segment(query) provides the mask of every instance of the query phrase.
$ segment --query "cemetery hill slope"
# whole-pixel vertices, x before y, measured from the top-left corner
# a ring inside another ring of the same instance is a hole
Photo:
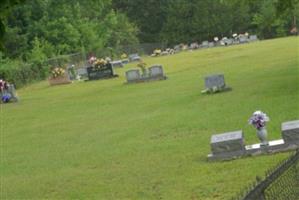
[[[143,58],[148,65],[161,64],[168,80],[135,84],[125,84],[125,71],[134,68],[135,62],[114,71],[121,76],[115,79],[75,83],[67,85],[50,87],[46,81],[23,88],[18,91],[21,101],[16,104],[1,104],[1,199],[161,199],[195,199],[212,200],[229,199],[254,180],[256,176],[263,177],[264,172],[289,155],[285,153],[266,156],[251,157],[225,162],[207,162],[206,156],[210,151],[210,138],[212,134],[243,129],[247,145],[258,142],[255,131],[247,122],[253,111],[262,109],[271,119],[267,126],[270,140],[280,138],[280,124],[285,121],[298,119],[299,82],[298,73],[298,36],[235,46],[215,48],[181,53],[175,55],[155,58]],[[201,91],[204,87],[204,76],[215,73],[224,73],[227,84],[233,88],[231,92],[202,96]]]

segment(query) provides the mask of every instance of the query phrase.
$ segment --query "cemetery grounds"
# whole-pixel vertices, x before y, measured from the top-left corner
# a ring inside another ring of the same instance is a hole
[[[267,128],[270,140],[281,138],[280,128],[281,122],[299,119],[299,66],[298,57],[299,37],[284,38],[228,47],[223,47],[180,53],[175,55],[153,58],[143,58],[148,65],[161,64],[168,79],[163,81],[135,84],[125,84],[125,71],[136,66],[136,62],[115,70],[121,77],[108,80],[81,82],[51,88],[46,81],[34,84],[18,90],[21,101],[16,104],[1,104],[0,127],[1,135],[1,188],[0,199],[178,199],[194,199],[211,200],[230,199],[258,176],[263,177],[265,171],[274,166],[280,161],[288,157],[289,153],[244,158],[225,162],[207,162],[207,156],[210,152],[210,136],[214,134],[243,129],[245,136],[246,144],[258,143],[254,128],[248,125],[248,119],[255,110],[263,110],[270,118]],[[231,86],[233,91],[202,96],[201,91],[204,87],[204,77],[214,73],[224,73],[227,85]]]

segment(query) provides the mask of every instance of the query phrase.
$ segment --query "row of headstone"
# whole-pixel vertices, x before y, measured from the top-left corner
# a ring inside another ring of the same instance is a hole
[[[196,42],[190,44],[189,46],[184,44],[176,45],[173,48],[175,52],[178,52],[184,50],[193,50],[203,48],[210,48],[218,46],[227,46],[235,44],[240,44],[245,43],[258,41],[259,40],[257,36],[258,35],[250,35],[240,34],[240,35],[234,38],[230,38],[224,37],[220,40],[218,40],[218,36],[216,41],[210,42],[206,40],[207,41],[202,41],[201,45]]]
[[[252,155],[256,155],[266,153],[282,152],[299,148],[299,120],[294,120],[296,121],[291,121],[282,123],[281,128],[282,139],[277,140],[269,141],[269,145],[265,146],[259,144],[249,145],[245,145],[244,135],[242,130],[213,135],[211,136],[211,140],[210,144],[212,153],[208,155],[208,160],[223,160],[232,159],[244,156]]]
[[[166,76],[164,75],[163,68],[161,65],[155,65],[148,68],[148,74],[145,75],[141,74],[139,69],[133,69],[126,72],[126,75],[127,83],[133,83],[149,81],[154,80],[162,80],[166,79]]]

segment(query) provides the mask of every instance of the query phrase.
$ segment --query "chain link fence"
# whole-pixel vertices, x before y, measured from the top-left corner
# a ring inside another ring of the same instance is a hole
[[[261,181],[256,181],[244,191],[243,191],[235,198],[232,200],[299,200],[299,149],[288,158],[280,163],[274,168],[270,170],[266,173],[266,178]]]
[[[167,47],[165,44],[161,43],[145,43],[143,44],[130,45],[115,47],[117,48],[109,48],[109,47],[101,49],[91,52],[80,52],[72,54],[58,56],[44,61],[44,65],[49,67],[54,66],[66,67],[70,65],[74,65],[77,68],[85,67],[88,64],[87,61],[90,56],[95,56],[101,58],[109,57],[113,60],[117,60],[121,59],[121,55],[124,53],[128,55],[138,53],[136,54],[143,55],[151,55],[155,49],[166,49]]]

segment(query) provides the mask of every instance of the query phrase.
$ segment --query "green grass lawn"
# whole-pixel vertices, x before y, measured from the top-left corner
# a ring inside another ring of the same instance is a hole
[[[291,37],[236,46],[216,48],[181,53],[176,55],[154,58],[143,58],[147,64],[162,64],[168,79],[164,81],[125,85],[125,71],[137,64],[126,65],[124,69],[115,70],[121,76],[115,79],[75,83],[68,85],[50,87],[46,81],[31,85],[18,91],[21,101],[16,104],[1,104],[1,194],[0,199],[201,199],[208,200],[229,199],[267,170],[289,155],[288,153],[254,157],[222,162],[207,162],[207,156],[210,152],[210,138],[212,134],[242,129],[245,135],[246,144],[258,143],[254,128],[248,125],[247,120],[255,110],[263,110],[270,118],[268,129],[269,139],[281,139],[280,126],[282,122],[299,119],[299,71],[298,52],[299,38]],[[215,73],[224,73],[227,85],[234,89],[230,92],[226,92],[213,95],[201,95],[201,91],[204,87],[204,76]]]

